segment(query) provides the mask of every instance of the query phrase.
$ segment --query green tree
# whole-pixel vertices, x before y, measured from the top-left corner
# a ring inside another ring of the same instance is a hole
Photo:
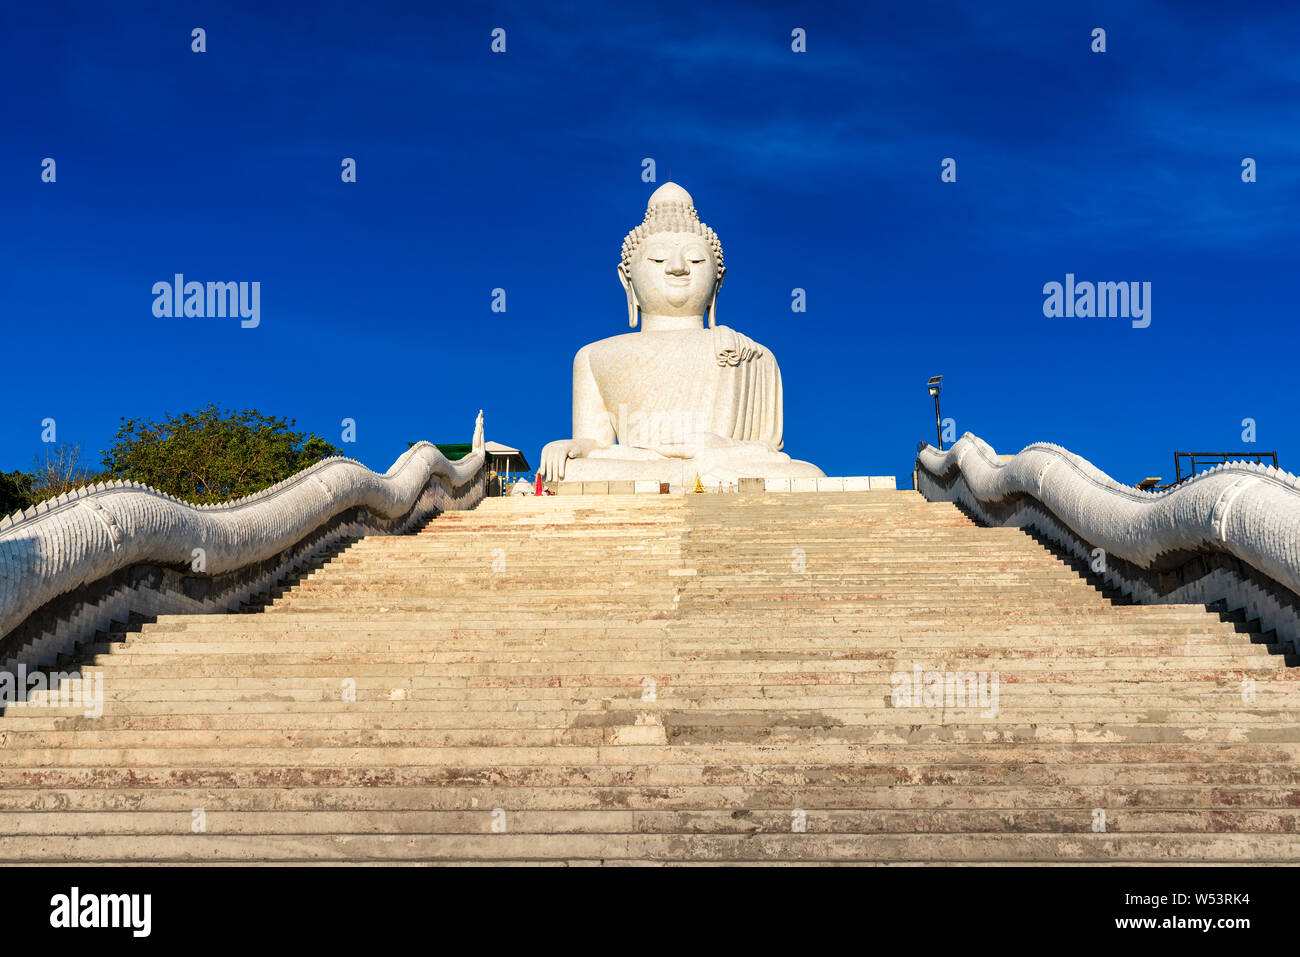
[[[33,475],[15,470],[8,473],[0,473],[0,518],[12,512],[23,510],[36,503],[31,495],[33,480]]]
[[[204,504],[239,498],[275,484],[325,457],[341,454],[337,448],[317,435],[294,431],[294,420],[264,415],[254,410],[222,412],[214,403],[206,408],[158,420],[124,418],[110,449],[103,453],[105,467],[118,478],[138,481],[189,502]]]

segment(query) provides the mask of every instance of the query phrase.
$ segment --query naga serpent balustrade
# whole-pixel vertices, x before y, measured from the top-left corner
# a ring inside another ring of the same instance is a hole
[[[116,482],[79,489],[0,519],[0,667],[41,664],[132,612],[147,615],[227,610],[263,591],[341,539],[359,535],[403,533],[442,511],[475,507],[484,495],[484,454],[476,436],[475,450],[459,461],[450,461],[428,441],[412,445],[382,476],[352,459],[337,457],[322,460],[270,488],[232,502],[195,506],[135,482]]]
[[[916,487],[927,500],[959,502],[985,525],[1029,527],[1088,564],[1110,584],[1141,603],[1224,603],[1229,610],[1242,609],[1293,647],[1300,638],[1300,478],[1282,470],[1250,463],[1232,463],[1215,467],[1163,492],[1148,492],[1120,484],[1081,457],[1053,444],[1035,443],[1003,462],[990,445],[968,432],[944,453],[928,445],[917,453]]]

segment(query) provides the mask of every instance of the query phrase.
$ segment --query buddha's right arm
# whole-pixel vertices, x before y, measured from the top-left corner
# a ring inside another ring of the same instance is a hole
[[[573,373],[573,403],[572,408],[573,440],[581,445],[580,455],[585,455],[594,449],[607,448],[616,442],[616,434],[611,413],[606,408],[591,368],[588,352],[584,347],[575,357]]]

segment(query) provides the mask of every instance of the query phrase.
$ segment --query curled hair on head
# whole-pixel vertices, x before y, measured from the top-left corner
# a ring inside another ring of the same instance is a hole
[[[722,247],[716,233],[700,220],[692,204],[674,202],[657,202],[648,207],[643,222],[628,233],[622,244],[621,261],[624,268],[629,270],[636,251],[642,242],[650,236],[665,232],[678,232],[693,233],[700,236],[709,244],[715,263],[715,280],[720,282],[724,271]]]

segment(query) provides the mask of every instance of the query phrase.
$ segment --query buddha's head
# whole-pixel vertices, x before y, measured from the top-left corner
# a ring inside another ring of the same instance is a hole
[[[639,312],[654,316],[675,317],[696,317],[708,314],[710,327],[716,322],[716,297],[725,273],[721,245],[715,233],[699,220],[691,196],[677,184],[669,182],[658,188],[651,196],[644,221],[624,238],[618,274],[627,294],[630,326],[636,328]]]

